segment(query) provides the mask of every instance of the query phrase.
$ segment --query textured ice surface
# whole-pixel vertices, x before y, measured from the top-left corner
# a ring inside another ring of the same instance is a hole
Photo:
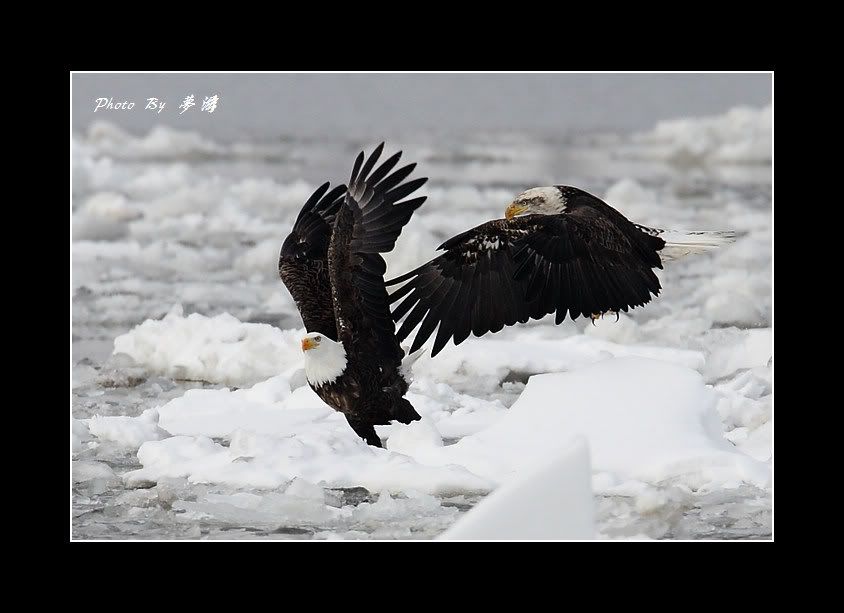
[[[304,199],[321,180],[345,181],[355,150],[373,143],[288,141],[258,144],[223,144],[165,129],[136,138],[102,122],[73,140],[73,360],[72,369],[73,536],[86,538],[434,538],[498,484],[499,472],[458,463],[448,467],[424,457],[455,458],[478,437],[492,435],[518,399],[520,412],[535,391],[523,392],[531,374],[577,378],[613,358],[667,362],[699,378],[688,389],[702,390],[696,425],[697,454],[688,468],[676,459],[661,463],[656,444],[636,428],[667,416],[649,412],[625,425],[636,432],[636,457],[655,456],[625,471],[602,450],[613,449],[612,429],[591,421],[579,398],[560,397],[558,428],[581,428],[593,444],[593,484],[598,538],[768,538],[771,532],[770,464],[772,427],[771,172],[761,148],[760,116],[741,112],[718,119],[657,127],[650,136],[536,140],[511,135],[479,135],[475,143],[391,139],[431,180],[425,189],[430,198],[406,228],[387,264],[397,274],[434,256],[433,248],[448,236],[501,214],[510,197],[528,187],[556,183],[574,184],[596,193],[638,223],[680,229],[732,229],[745,233],[735,244],[710,255],[678,261],[659,273],[664,290],[648,307],[595,323],[537,321],[419,358],[409,398],[426,420],[411,427],[378,427],[387,449],[374,450],[351,438],[342,418],[321,405],[304,385],[296,340],[302,325],[291,299],[276,276],[278,249]],[[539,441],[554,434],[526,427],[524,438]],[[489,466],[515,456],[502,452],[484,460]],[[328,463],[331,452],[354,461]],[[607,376],[609,391],[622,384]]]

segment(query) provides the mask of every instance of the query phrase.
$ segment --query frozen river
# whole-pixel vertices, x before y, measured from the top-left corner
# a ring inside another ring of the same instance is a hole
[[[343,437],[342,424],[318,412],[307,418],[296,475],[277,468],[277,439],[244,440],[251,426],[202,411],[229,402],[225,387],[243,390],[285,371],[256,402],[292,402],[300,397],[296,353],[291,349],[302,323],[276,272],[278,249],[303,201],[320,181],[345,182],[356,152],[378,143],[337,137],[269,139],[263,142],[221,141],[161,127],[135,137],[109,123],[97,122],[73,137],[73,453],[72,534],[75,539],[164,538],[433,538],[486,495],[479,476],[454,473],[427,476],[405,490],[392,485],[361,487],[370,472],[336,472],[325,449],[353,468],[365,452]],[[732,229],[744,233],[740,241],[718,253],[677,262],[659,273],[664,292],[644,309],[590,326],[581,320],[554,326],[552,317],[464,343],[418,363],[413,391],[447,447],[482,430],[508,412],[532,374],[573,370],[615,355],[641,355],[689,366],[716,392],[720,435],[743,454],[770,469],[772,425],[771,165],[764,147],[770,148],[770,111],[748,110],[714,120],[665,125],[638,136],[602,132],[547,138],[495,131],[450,138],[414,134],[387,142],[387,151],[404,150],[405,160],[418,162],[417,176],[431,177],[424,189],[429,198],[404,231],[388,261],[390,277],[428,259],[443,239],[501,214],[513,195],[531,186],[569,183],[596,194],[640,224],[687,229]],[[600,538],[771,538],[771,482],[718,472],[718,479],[662,471],[654,478],[622,476],[601,468],[599,458],[593,483]],[[241,461],[264,462],[262,472],[180,462],[211,449],[248,448]],[[545,355],[510,361],[509,347],[538,342]],[[338,437],[326,443],[321,423]],[[140,324],[166,317],[166,325]]]

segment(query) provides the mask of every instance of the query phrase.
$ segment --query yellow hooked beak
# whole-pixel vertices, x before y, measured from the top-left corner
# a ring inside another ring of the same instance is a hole
[[[508,220],[528,210],[526,206],[514,203],[510,203],[507,207],[505,211],[505,216]]]
[[[311,349],[317,346],[319,344],[311,338],[302,338],[301,345],[303,352]]]

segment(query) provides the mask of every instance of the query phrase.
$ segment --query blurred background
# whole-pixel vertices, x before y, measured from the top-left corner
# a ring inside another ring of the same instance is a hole
[[[217,140],[270,142],[281,137],[331,139],[339,136],[366,141],[429,134],[433,140],[451,134],[462,137],[483,132],[517,132],[539,137],[555,137],[599,131],[624,132],[647,129],[661,119],[719,114],[737,105],[766,106],[771,100],[771,77],[766,74],[312,74],[175,74],[153,75],[77,74],[73,80],[73,128],[83,133],[94,120],[104,118],[137,135],[161,125],[197,131]],[[192,93],[201,101],[204,96],[219,95],[221,102],[213,114],[199,112],[199,105],[179,116],[177,106]],[[138,102],[133,112],[93,111],[95,99],[102,97]],[[168,103],[163,113],[139,112],[144,100],[154,96]]]
[[[73,74],[72,79],[72,319],[73,415],[79,421],[96,415],[133,417],[193,387],[248,386],[273,374],[259,369],[236,380],[214,380],[209,375],[178,376],[171,357],[151,346],[113,357],[115,339],[147,320],[193,313],[212,316],[227,312],[242,322],[268,323],[286,330],[302,327],[296,308],[276,274],[278,250],[304,200],[321,182],[344,183],[357,152],[385,141],[387,154],[402,148],[405,160],[419,163],[415,176],[428,176],[426,204],[414,215],[388,259],[389,277],[430,259],[443,239],[502,214],[506,205],[519,191],[539,185],[570,184],[594,193],[639,224],[680,229],[735,229],[744,235],[736,245],[710,258],[689,259],[660,273],[664,291],[657,301],[624,317],[619,327],[586,328],[585,322],[531,322],[524,328],[559,338],[580,334],[612,341],[703,352],[707,359],[702,373],[710,385],[732,385],[749,367],[762,368],[721,413],[725,435],[762,462],[770,459],[771,368],[764,345],[771,332],[771,217],[772,75],[759,74]],[[75,536],[183,536],[188,529],[164,510],[140,528],[119,500],[126,492],[118,479],[80,479],[74,494]],[[137,447],[103,439],[91,446],[87,427],[81,427],[76,460],[103,463],[114,475],[138,467]],[[751,505],[755,519],[741,529],[755,536],[770,534],[770,491],[738,490],[720,504],[745,518]],[[629,520],[648,536],[718,533],[712,524],[682,513],[670,521]],[[473,389],[471,381],[448,381],[456,390],[512,404],[519,390],[501,379]],[[614,499],[600,519],[603,533],[611,537],[620,516],[632,511]],[[94,110],[97,98],[135,102],[133,110]],[[748,337],[759,332],[764,355],[747,350]],[[422,521],[417,534],[431,536],[444,527]],[[151,96],[166,103],[162,113],[143,109]],[[205,96],[219,97],[214,113],[200,110]],[[178,106],[191,94],[196,104],[181,114]],[[510,328],[495,337],[504,339],[521,332]]]

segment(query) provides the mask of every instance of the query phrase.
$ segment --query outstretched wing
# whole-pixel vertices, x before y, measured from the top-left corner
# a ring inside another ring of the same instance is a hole
[[[326,182],[315,191],[304,204],[290,233],[283,243],[279,258],[279,275],[294,299],[301,315],[306,329],[310,332],[319,332],[337,341],[337,335],[327,263],[328,249],[337,212],[342,204],[346,191],[345,185],[339,185],[329,191],[330,183]]]
[[[402,152],[395,153],[373,171],[383,149],[383,143],[364,161],[363,151],[356,159],[343,205],[338,213],[329,249],[329,267],[339,339],[368,360],[376,360],[383,367],[398,367],[404,354],[395,336],[395,326],[389,310],[389,298],[383,278],[387,266],[380,254],[392,250],[399,235],[413,213],[426,200],[424,196],[401,201],[426,183],[427,177],[403,182],[415,168],[416,164],[409,164],[389,174],[398,162]]]
[[[396,336],[401,342],[421,323],[411,348],[414,352],[438,329],[432,352],[435,356],[451,337],[456,345],[464,341],[470,333],[479,336],[531,318],[538,319],[556,311],[556,324],[562,322],[568,312],[571,318],[612,310],[618,311],[646,304],[661,288],[652,267],[659,265],[658,245],[622,217],[623,223],[592,207],[575,207],[560,215],[530,215],[509,220],[490,221],[450,239],[439,247],[446,252],[413,271],[387,282],[391,285],[408,281],[390,296],[391,303],[404,299],[392,312],[395,322],[406,316]]]

